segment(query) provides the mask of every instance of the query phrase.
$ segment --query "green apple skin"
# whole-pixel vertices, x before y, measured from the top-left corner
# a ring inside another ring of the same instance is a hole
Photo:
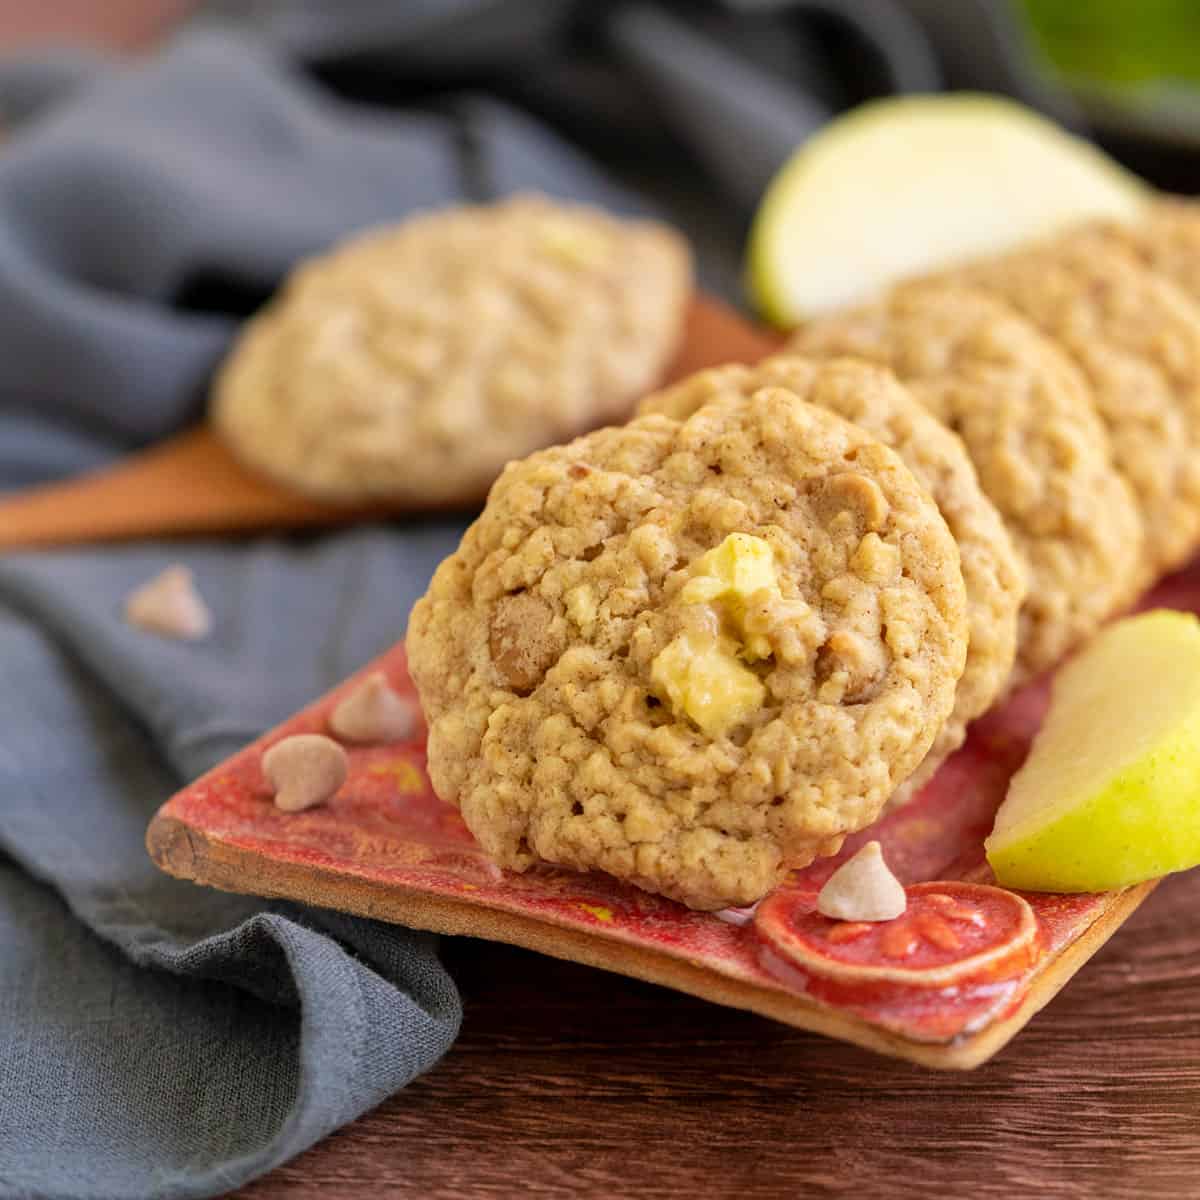
[[[1000,844],[990,837],[986,844],[988,861],[1000,885],[1019,890],[1077,893],[1116,890],[1200,864],[1200,717],[1200,712],[1144,759],[1114,777],[1106,789],[1041,828]]]
[[[1084,220],[1095,215],[1129,219],[1153,193],[1147,184],[1096,148],[1014,101],[987,94],[958,93],[887,98],[868,102],[831,122],[789,158],[769,185],[752,222],[747,246],[744,275],[746,290],[765,319],[782,329],[841,304],[808,304],[789,294],[789,283],[804,266],[789,250],[798,232],[805,238],[816,234],[817,258],[828,258],[819,224],[829,214],[821,208],[830,150],[869,133],[873,127],[894,131],[894,140],[903,143],[907,129],[931,118],[943,129],[967,127],[973,137],[987,143],[997,130],[1008,129],[1038,140],[1079,175],[1067,196],[1046,197],[1060,228],[1064,219]],[[865,154],[863,162],[852,167],[861,177],[861,191],[877,215],[870,233],[861,239],[870,284],[861,300],[899,279],[880,273],[871,250],[872,235],[882,229],[890,240],[923,236],[896,216],[889,201],[889,180]],[[971,169],[963,168],[959,185],[946,188],[934,195],[928,210],[934,230],[938,225],[937,201],[944,199],[943,213],[962,211],[967,195],[980,204],[980,222],[995,221],[995,198],[975,195],[980,189]],[[935,144],[930,152],[941,157],[937,162],[914,155],[911,171],[953,175],[954,163]],[[999,242],[989,234],[986,252],[1001,252],[1050,229],[1021,227]],[[914,270],[920,274],[949,265],[937,245],[924,247]],[[847,261],[842,267],[849,278],[865,267]],[[1028,178],[1022,163],[1012,163],[1011,177]],[[841,233],[842,214],[835,208],[830,228]],[[1038,179],[1028,179],[1030,197],[1040,195]],[[823,263],[826,273],[840,264]]]
[[[1040,747],[1036,739],[1026,764],[1016,775],[991,836],[984,842],[988,860],[1000,885],[1023,890],[1057,892],[1096,892],[1120,889],[1200,864],[1200,622],[1191,614],[1157,610],[1116,623],[1062,670],[1085,685],[1065,700],[1055,745]],[[1040,796],[1028,783],[1055,793],[1054,778],[1066,778],[1054,760],[1082,746],[1083,784],[1078,790]],[[1134,730],[1135,751],[1120,746],[1123,730]],[[1115,762],[1106,765],[1102,753],[1111,745]],[[1103,731],[1089,746],[1089,727]],[[1021,774],[1028,772],[1024,787],[1013,788]],[[1056,724],[1052,708],[1043,730]],[[1017,820],[1004,821],[1006,805]],[[1076,728],[1080,736],[1062,738]]]

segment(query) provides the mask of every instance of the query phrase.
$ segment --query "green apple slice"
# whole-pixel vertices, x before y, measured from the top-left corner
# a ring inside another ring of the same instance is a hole
[[[1038,891],[1085,892],[1119,889],[1200,863],[1200,620],[1191,614],[1162,610],[1130,618],[1111,626],[1056,674],[1051,706],[1024,765],[1014,775],[985,846],[989,862],[1002,886]]]
[[[1006,249],[1088,218],[1135,219],[1150,189],[1096,148],[1018,104],[991,96],[961,93],[888,99],[866,104],[832,122],[794,154],[770,184],[752,225],[747,256],[747,287],[765,317],[785,328],[825,311],[870,299],[898,280]]]

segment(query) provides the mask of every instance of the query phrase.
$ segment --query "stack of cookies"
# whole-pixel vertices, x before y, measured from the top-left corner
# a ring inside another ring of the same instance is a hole
[[[1200,541],[1200,215],[1180,202],[1161,203],[1135,228],[1095,224],[1017,252],[902,285],[874,304],[811,322],[772,360],[707,370],[642,401],[635,419],[508,463],[457,551],[441,565],[409,624],[408,656],[428,719],[431,780],[498,864],[521,872],[541,862],[606,873],[702,909],[749,904],[914,793],[964,740],[967,725],[1016,686],[1044,673],[1165,572],[1186,562]],[[362,239],[307,267],[249,332],[223,374],[214,404],[217,423],[246,458],[281,478],[329,495],[410,495],[414,503],[460,500],[486,486],[505,461],[604,420],[620,420],[660,373],[675,343],[690,282],[686,250],[670,232],[527,198],[491,208],[456,210]]]

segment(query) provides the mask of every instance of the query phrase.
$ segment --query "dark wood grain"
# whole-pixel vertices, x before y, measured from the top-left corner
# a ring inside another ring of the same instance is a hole
[[[439,1067],[366,1117],[240,1194],[241,1200],[303,1200],[311,1196],[409,1196],[484,1199],[521,1196],[784,1197],[937,1195],[991,1197],[1196,1197],[1200,1187],[1200,872],[1168,880],[1054,1002],[995,1060],[965,1076],[933,1072],[630,980],[490,943],[445,938],[442,956],[463,990],[468,1010],[461,1040]]]

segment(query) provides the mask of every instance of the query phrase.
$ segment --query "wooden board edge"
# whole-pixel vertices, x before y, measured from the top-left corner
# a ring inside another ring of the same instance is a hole
[[[1157,881],[1126,891],[1081,936],[1043,968],[1016,1012],[973,1035],[947,1043],[920,1043],[879,1028],[853,1016],[821,1006],[801,995],[764,988],[641,946],[615,942],[522,915],[495,911],[464,901],[381,884],[344,873],[322,877],[303,865],[275,861],[213,837],[161,811],[147,827],[146,845],[154,864],[170,875],[221,890],[245,893],[247,880],[254,880],[254,894],[306,903],[441,934],[484,938],[621,974],[847,1042],[884,1055],[943,1070],[971,1070],[993,1056],[1041,1010],[1148,895]]]
[[[408,505],[401,511],[386,503],[340,503],[304,496],[243,465],[210,426],[201,423],[106,466],[71,479],[36,486],[0,499],[0,551],[36,550],[55,546],[118,542],[145,537],[187,537],[218,534],[239,535],[282,529],[336,528],[366,521],[454,512],[456,507]],[[170,504],[146,504],[167,492],[173,494]],[[71,514],[64,525],[63,512]]]
[[[968,1070],[980,1065],[1000,1050],[1061,991],[1087,961],[1110,939],[1161,881],[1156,879],[1127,889],[1113,897],[1102,913],[1086,930],[1043,965],[1016,1012],[992,1024],[957,1047],[961,1061],[957,1065]]]

